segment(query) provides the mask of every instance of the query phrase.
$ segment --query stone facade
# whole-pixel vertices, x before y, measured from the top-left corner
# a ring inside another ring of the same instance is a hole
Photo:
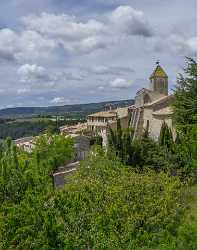
[[[114,110],[110,110],[106,111],[98,112],[94,114],[89,115],[87,118],[87,125],[88,131],[93,132],[91,133],[97,134],[101,136],[103,140],[103,146],[105,147],[107,146],[108,136],[107,137],[108,130],[108,126],[109,126],[114,130],[116,130],[117,126],[117,121],[118,117],[120,119],[122,128],[124,128],[128,127],[129,107],[124,107],[126,108],[118,108]]]

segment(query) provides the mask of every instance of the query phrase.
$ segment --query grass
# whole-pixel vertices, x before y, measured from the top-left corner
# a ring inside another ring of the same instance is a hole
[[[193,185],[190,189],[189,191],[191,195],[189,202],[189,211],[187,217],[188,223],[192,218],[192,223],[195,220],[197,224],[197,185]]]

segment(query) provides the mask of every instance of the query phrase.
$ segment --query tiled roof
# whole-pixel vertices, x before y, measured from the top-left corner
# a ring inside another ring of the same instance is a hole
[[[144,107],[147,107],[152,106],[157,104],[162,103],[169,100],[173,100],[174,96],[175,95],[167,95],[169,96],[165,96],[158,99],[150,103],[145,104]]]
[[[115,111],[100,111],[102,112],[98,112],[90,115],[87,117],[116,117],[117,116],[117,112]]]
[[[156,69],[154,71],[150,77],[150,78],[159,77],[168,77],[164,70],[163,69],[160,65],[157,65]]]
[[[87,127],[87,123],[77,123],[79,124],[68,126],[61,126],[60,129],[61,131],[66,130],[70,130],[68,129],[72,130],[85,129]]]
[[[171,107],[167,107],[160,109],[154,112],[153,111],[153,115],[162,115],[160,116],[165,115],[172,115],[173,113],[173,111]]]

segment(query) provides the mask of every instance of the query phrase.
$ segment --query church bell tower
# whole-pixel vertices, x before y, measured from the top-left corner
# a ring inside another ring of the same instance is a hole
[[[160,65],[159,61],[157,61],[156,64],[157,65],[154,71],[150,77],[150,90],[167,96],[168,94],[168,77],[167,75]]]

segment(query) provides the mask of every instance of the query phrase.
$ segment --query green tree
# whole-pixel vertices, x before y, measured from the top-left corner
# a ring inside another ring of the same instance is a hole
[[[190,58],[187,58],[186,62],[186,66],[184,70],[185,75],[181,74],[180,74],[178,79],[177,82],[176,88],[174,92],[175,98],[173,105],[174,111],[174,120],[179,129],[184,130],[184,131],[189,127],[197,124],[197,65],[196,61]]]
[[[33,150],[33,154],[35,154],[35,158],[40,161],[47,161],[49,165],[49,166],[53,166],[51,170],[55,170],[56,168],[62,164],[64,165],[68,163],[72,157],[73,155],[73,140],[69,137],[65,138],[65,136],[63,135],[56,135],[58,134],[50,135],[45,134],[43,135],[38,137],[36,141],[36,147],[34,151]]]
[[[174,120],[177,130],[177,137],[174,151],[175,153],[176,164],[181,171],[186,175],[191,174],[196,169],[197,163],[197,65],[196,61],[190,58],[186,58],[186,66],[184,70],[184,74],[180,74],[177,83],[175,91],[174,90],[175,99],[173,103],[174,115]]]
[[[122,129],[121,123],[121,119],[117,119],[117,128],[115,132],[110,126],[109,124],[108,128],[109,132],[108,137],[108,154],[109,156],[114,154],[121,159],[122,162],[128,165],[130,164],[131,160],[131,152],[133,148],[132,146],[132,142],[134,133],[133,128],[132,130],[129,126],[125,129]]]
[[[162,124],[160,133],[159,142],[160,146],[166,146],[169,150],[172,147],[173,143],[173,137],[171,129],[169,128],[165,121]]]

